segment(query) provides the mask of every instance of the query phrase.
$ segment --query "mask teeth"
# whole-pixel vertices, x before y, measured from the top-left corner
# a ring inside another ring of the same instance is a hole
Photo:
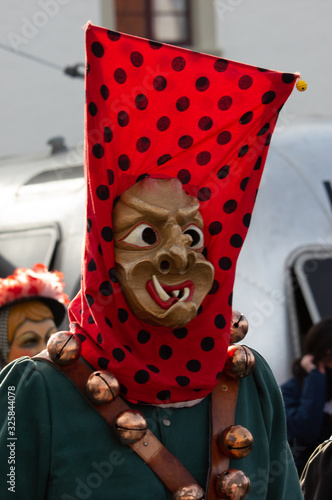
[[[174,297],[178,297],[180,293],[179,290],[174,290],[173,292],[172,290],[172,294]]]
[[[169,300],[169,296],[164,290],[161,286],[158,280],[154,274],[152,277],[153,284],[156,292],[163,301],[165,301]]]
[[[184,287],[183,295],[179,301],[186,301],[188,298],[190,294],[190,290],[187,286],[185,289]]]

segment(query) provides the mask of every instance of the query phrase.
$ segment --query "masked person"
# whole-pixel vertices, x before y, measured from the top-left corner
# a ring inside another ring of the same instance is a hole
[[[0,368],[4,367],[8,362],[23,356],[28,356],[32,357],[44,349],[51,334],[56,332],[65,316],[66,309],[65,305],[69,302],[67,295],[63,293],[64,286],[62,273],[56,272],[49,272],[43,264],[36,264],[32,269],[26,268],[17,268],[12,275],[0,280]]]
[[[284,409],[276,381],[261,355],[235,343],[244,337],[245,320],[231,309],[236,260],[246,235],[266,155],[279,110],[291,92],[298,75],[267,71],[88,25],[86,32],[87,63],[86,150],[87,209],[81,290],[69,306],[71,331],[52,335],[47,350],[35,358],[11,364],[2,372],[1,405],[7,404],[8,385],[16,390],[16,462],[8,483],[21,498],[48,499],[183,499],[248,498],[275,500],[302,498],[297,474],[286,438]],[[0,458],[2,471],[8,469],[5,443],[9,433],[7,424],[2,428]],[[11,498],[9,491],[1,490],[2,498]]]

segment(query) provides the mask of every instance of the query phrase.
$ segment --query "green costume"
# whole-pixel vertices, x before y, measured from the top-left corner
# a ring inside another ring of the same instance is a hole
[[[44,362],[22,358],[7,366],[1,374],[0,406],[3,413],[0,438],[0,469],[3,475],[0,490],[0,499],[49,500],[138,500],[165,500],[171,498],[169,493],[150,469],[131,449],[120,443],[109,426],[67,378],[55,368]],[[278,386],[267,364],[259,354],[255,353],[256,365],[253,373],[240,381],[235,423],[243,425],[250,430],[254,438],[254,449],[245,459],[230,462],[230,468],[239,468],[247,474],[251,481],[251,491],[248,498],[256,500],[296,500],[303,499],[292,458],[286,440],[284,409]],[[144,413],[150,429],[157,437],[188,469],[204,489],[207,478],[209,457],[209,396],[202,401],[191,408],[163,408],[154,406],[138,405],[138,409]],[[8,404],[15,413],[15,430],[11,419],[9,426],[4,412]]]

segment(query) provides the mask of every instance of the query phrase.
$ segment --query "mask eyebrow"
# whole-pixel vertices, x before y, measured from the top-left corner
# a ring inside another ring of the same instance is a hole
[[[183,224],[189,219],[197,218],[200,222],[202,220],[198,211],[200,207],[199,201],[193,198],[192,198],[190,202],[190,204],[185,207],[179,208],[176,212],[176,219],[178,223]]]
[[[170,211],[161,207],[156,206],[148,203],[136,197],[130,193],[126,192],[122,194],[121,201],[129,207],[134,209],[146,215],[153,215],[157,220],[164,221],[168,218]]]

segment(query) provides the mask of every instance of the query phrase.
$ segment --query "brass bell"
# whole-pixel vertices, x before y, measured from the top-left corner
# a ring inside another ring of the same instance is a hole
[[[244,500],[249,495],[250,489],[250,481],[247,475],[243,471],[236,469],[228,469],[218,476],[216,482],[216,492],[218,497],[222,500]]]
[[[86,388],[88,397],[93,403],[98,404],[102,404],[109,403],[115,399],[119,394],[120,390],[120,386],[118,380],[110,373],[106,371],[97,371],[92,373],[87,381]]]
[[[172,500],[204,500],[205,496],[204,490],[197,484],[190,484],[188,485],[183,487],[174,492],[172,496]]]
[[[249,430],[242,426],[238,425],[231,425],[224,430],[218,437],[218,444],[220,448],[224,455],[230,459],[240,459],[246,457],[251,451],[253,447],[253,437]]]
[[[49,356],[54,363],[60,366],[64,366],[69,365],[73,363],[80,357],[81,353],[81,343],[76,336],[76,335],[71,332],[65,331],[61,331],[52,335],[49,339],[47,345],[47,349]]]
[[[118,414],[115,420],[114,424],[114,428],[119,438],[122,443],[127,445],[132,444],[140,440],[146,434],[148,426],[146,421],[142,413],[135,410],[130,409],[128,410],[124,410]]]
[[[230,334],[230,343],[233,344],[238,342],[242,340],[246,335],[248,331],[248,322],[244,315],[243,315],[239,312],[235,310],[232,311],[232,316]]]
[[[247,347],[242,345],[234,346],[233,345],[228,348],[228,355],[223,372],[227,375],[234,378],[242,378],[250,374],[254,368],[255,364],[255,358],[251,350]]]

